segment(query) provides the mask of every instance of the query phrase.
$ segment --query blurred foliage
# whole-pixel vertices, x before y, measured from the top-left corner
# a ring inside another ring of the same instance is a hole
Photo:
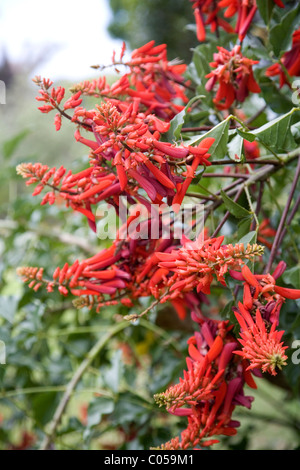
[[[123,39],[128,43],[131,49],[136,48],[145,43],[153,39],[159,44],[166,43],[168,46],[168,58],[171,60],[178,57],[186,62],[191,59],[191,49],[195,44],[193,32],[186,30],[187,24],[193,22],[193,15],[190,2],[179,0],[143,0],[142,2],[138,0],[108,0],[113,13],[113,17],[108,29],[112,36]]]

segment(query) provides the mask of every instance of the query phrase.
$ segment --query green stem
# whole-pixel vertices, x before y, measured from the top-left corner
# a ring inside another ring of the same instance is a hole
[[[254,209],[251,198],[249,190],[247,184],[244,189],[246,194],[250,210],[252,213],[256,224],[256,228],[255,231],[258,232],[259,227],[259,223],[258,218]]]
[[[83,361],[78,368],[70,381],[67,386],[64,394],[55,412],[52,420],[49,426],[49,432],[42,444],[40,450],[48,450],[55,436],[56,430],[61,421],[63,415],[71,397],[75,389],[81,378],[86,371],[105,346],[110,339],[116,334],[123,330],[129,326],[128,322],[121,322],[113,327],[106,335],[100,338],[89,352],[86,357]]]

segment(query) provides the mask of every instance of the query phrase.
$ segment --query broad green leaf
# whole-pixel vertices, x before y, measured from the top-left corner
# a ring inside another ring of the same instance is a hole
[[[168,133],[169,140],[178,140],[180,137],[181,130],[183,125],[185,121],[186,116],[191,105],[196,101],[202,98],[206,97],[202,95],[198,95],[194,97],[193,97],[181,112],[176,115],[171,121],[170,126]]]
[[[233,308],[235,304],[236,303],[232,300],[228,302],[220,313],[221,318],[223,318],[228,319],[232,312],[232,308]]]
[[[263,75],[259,76],[259,82],[261,89],[261,94],[265,101],[275,113],[280,114],[284,114],[289,112],[291,107],[291,93],[289,89],[285,90],[283,87],[280,91],[275,81],[270,79],[270,78]],[[254,125],[256,123],[251,123]]]
[[[247,236],[249,233],[250,228],[253,218],[252,214],[251,216],[243,218],[242,218],[238,224],[238,238],[241,238]]]
[[[250,212],[227,196],[226,192],[221,191],[221,196],[225,205],[226,209],[233,215],[237,218],[243,219],[244,218],[248,218],[251,216],[251,212]]]
[[[27,128],[21,132],[8,141],[4,142],[3,147],[3,154],[6,159],[10,158],[13,154],[22,141],[23,141],[30,132]]]
[[[294,140],[295,139],[298,143],[300,139],[300,122],[298,122],[294,124],[291,127],[291,132],[293,136]]]
[[[211,62],[213,57],[214,45],[208,44],[202,44],[200,45],[194,49],[193,60],[198,76],[202,79],[204,79],[206,75],[210,73],[211,69],[209,65],[209,62]]]
[[[208,132],[200,136],[196,136],[186,143],[189,145],[193,145],[198,143],[202,140],[206,138],[211,137],[215,138],[215,142],[213,144],[210,148],[209,153],[211,153],[212,157],[216,159],[220,159],[224,158],[227,154],[227,148],[229,125],[229,120],[227,119],[222,122],[213,128]]]
[[[299,289],[300,287],[300,265],[297,265],[285,271],[282,277],[283,277],[284,282],[293,286],[294,288]]]
[[[274,9],[274,4],[273,0],[257,0],[257,5],[259,12],[265,23],[267,26],[269,23],[272,15],[273,7]]]
[[[50,392],[48,393],[40,393],[33,396],[32,401],[32,407],[33,415],[36,421],[42,425],[46,425],[52,418],[58,403],[59,394],[55,392]]]
[[[240,162],[242,158],[243,140],[242,136],[240,134],[236,134],[230,141],[228,144],[228,154],[231,160],[238,162]]]
[[[87,424],[89,428],[90,428],[97,425],[101,422],[102,416],[108,414],[112,413],[114,410],[114,403],[113,399],[105,397],[96,397],[89,406],[88,411],[88,420]]]
[[[238,244],[243,243],[245,247],[246,248],[248,244],[253,244],[257,242],[257,235],[256,231],[251,231],[246,235],[239,239]]]
[[[295,108],[288,113],[273,120],[259,128],[250,132],[239,129],[236,130],[241,136],[251,142],[257,139],[263,144],[272,150],[276,152],[284,151],[288,149],[289,150],[296,147],[296,145],[292,135],[291,128],[291,119],[294,112],[299,109]]]
[[[280,23],[272,27],[270,31],[270,42],[273,48],[275,55],[279,57],[282,52],[286,51],[290,48],[292,40],[292,36],[295,29],[299,24],[300,20],[300,15],[299,17],[300,9],[300,3],[295,8],[287,12],[283,17]]]
[[[103,378],[106,384],[114,393],[118,393],[120,381],[123,369],[123,364],[121,358],[121,352],[119,349],[114,355],[111,362],[111,367],[110,367],[103,372]]]
[[[117,424],[122,424],[122,426],[130,425],[131,423],[135,423],[140,425],[144,423],[149,419],[149,410],[145,407],[145,403],[139,398],[135,395],[130,392],[125,392],[120,394],[115,406],[114,412],[112,418],[113,422]]]
[[[5,319],[10,323],[12,324],[14,320],[14,318],[19,301],[19,297],[15,296],[0,296],[0,317],[1,317]]]

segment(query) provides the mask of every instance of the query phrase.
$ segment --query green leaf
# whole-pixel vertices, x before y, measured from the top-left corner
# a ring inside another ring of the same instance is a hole
[[[87,424],[89,428],[90,428],[97,425],[101,422],[102,416],[108,414],[112,413],[114,410],[114,403],[113,399],[105,397],[96,397],[93,401],[89,406],[88,411],[88,419]]]
[[[273,7],[274,9],[274,4],[273,0],[257,0],[257,5],[259,12],[265,23],[267,26],[269,23],[272,15]]]
[[[116,403],[112,419],[114,423],[123,425],[121,426],[129,429],[131,423],[135,423],[135,425],[140,425],[144,423],[149,419],[149,412],[142,401],[130,392],[125,392],[121,394],[120,393],[117,403]]]
[[[243,243],[245,247],[246,248],[248,244],[253,244],[257,242],[257,235],[256,231],[251,231],[246,235],[239,239],[238,244]]]
[[[271,28],[269,38],[274,51],[275,55],[279,57],[282,52],[286,51],[290,48],[292,41],[292,36],[295,29],[298,25],[300,21],[299,12],[300,14],[300,5],[298,4],[295,8],[287,12],[283,17],[280,23],[275,25]]]
[[[284,272],[283,276],[282,276],[285,283],[288,284],[292,285],[294,288],[299,289],[300,287],[300,265],[297,265]]]
[[[236,303],[232,300],[228,302],[220,313],[221,318],[229,319],[229,318],[232,313],[232,309]]]
[[[123,364],[121,358],[122,353],[119,349],[114,355],[111,362],[111,367],[104,371],[103,374],[103,378],[105,382],[105,383],[114,393],[118,393],[119,389],[120,381],[123,369]]]
[[[11,139],[7,141],[3,144],[3,156],[7,159],[11,157],[19,145],[26,137],[30,132],[27,128]]]
[[[193,63],[197,72],[198,77],[199,77],[203,80],[207,74],[209,74],[211,71],[209,64],[211,61],[213,57],[214,45],[210,44],[201,44],[194,49],[193,59]]]
[[[202,95],[198,95],[194,97],[193,97],[181,112],[176,115],[171,121],[170,124],[170,128],[168,132],[168,136],[169,140],[178,140],[180,137],[181,130],[183,125],[184,124],[187,113],[191,105],[196,101],[202,98],[206,97]]]
[[[278,89],[276,82],[268,77],[261,75],[259,78],[259,82],[261,89],[261,94],[265,101],[275,113],[280,114],[289,113],[291,105],[291,101],[290,90]],[[256,124],[255,122],[251,123],[255,126]]]
[[[10,323],[12,324],[14,320],[15,313],[19,302],[19,297],[17,296],[0,296],[0,317],[1,317],[5,319]]]
[[[236,162],[240,162],[242,158],[243,140],[242,136],[240,134],[236,134],[231,140],[228,144],[228,154],[231,160],[235,161]]]
[[[59,394],[55,392],[50,392],[48,393],[41,393],[34,396],[32,400],[32,409],[35,420],[43,425],[47,424],[52,418],[54,413],[57,406]]]
[[[251,212],[250,212],[227,196],[225,192],[221,191],[221,196],[224,202],[226,209],[233,215],[237,218],[242,218],[240,219],[252,217],[251,216]]]
[[[211,137],[215,138],[215,142],[213,144],[210,148],[209,152],[212,154],[212,158],[219,159],[224,158],[227,153],[227,148],[229,125],[229,120],[227,119],[222,122],[213,128],[208,132],[200,136],[196,136],[186,143],[190,145],[196,144],[206,138]]]
[[[239,129],[236,130],[242,137],[251,142],[257,139],[263,144],[269,148],[277,153],[281,151],[290,150],[296,146],[291,130],[291,119],[294,112],[299,110],[297,108],[293,108],[290,112],[273,120],[259,128],[250,132]]]
[[[291,126],[291,132],[293,136],[293,137],[298,143],[300,140],[300,122],[297,122]]]
[[[249,217],[242,218],[238,224],[238,238],[240,238],[246,236],[249,232],[250,228],[253,218],[253,216],[249,216]]]

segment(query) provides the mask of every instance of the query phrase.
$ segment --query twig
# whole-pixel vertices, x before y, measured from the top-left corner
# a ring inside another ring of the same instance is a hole
[[[209,161],[213,165],[242,165],[246,164],[263,165],[267,165],[282,166],[280,162],[277,160],[262,159],[248,160],[250,159],[238,161],[236,162],[232,160],[222,159],[224,160]]]
[[[255,211],[254,210],[250,194],[248,187],[248,185],[245,185],[244,189],[251,212],[253,214],[254,220],[256,224],[256,233],[258,230],[259,226],[259,222]]]
[[[128,321],[134,322],[136,321],[142,317],[146,315],[156,306],[157,306],[164,297],[168,294],[169,290],[167,288],[167,291],[152,303],[152,304],[139,314],[134,314],[128,315],[123,318],[127,320]]]
[[[225,173],[203,173],[202,177],[204,178],[206,177],[225,178],[240,179],[238,178],[244,179],[248,179],[249,177],[249,175],[240,173],[229,174]]]
[[[268,105],[265,105],[252,116],[248,119],[247,119],[246,123],[247,125],[252,123],[253,122],[266,110],[267,106]]]
[[[300,195],[299,195],[289,216],[287,219],[284,229],[283,228],[282,233],[278,243],[279,247],[281,245],[284,238],[288,229],[300,205]]]
[[[298,157],[298,162],[296,171],[291,188],[288,199],[281,218],[276,234],[272,247],[269,259],[265,269],[265,273],[271,272],[270,271],[277,252],[279,245],[280,238],[282,237],[282,231],[284,227],[288,214],[291,203],[295,192],[300,174],[300,157]]]
[[[261,208],[262,199],[264,188],[264,181],[261,181],[260,183],[260,187],[257,201],[255,213],[258,218]],[[254,220],[251,225],[250,231],[254,230],[255,220]]]
[[[208,201],[214,201],[217,199],[211,196],[207,196],[200,193],[191,192],[187,192],[186,195],[187,196],[196,198]]]

